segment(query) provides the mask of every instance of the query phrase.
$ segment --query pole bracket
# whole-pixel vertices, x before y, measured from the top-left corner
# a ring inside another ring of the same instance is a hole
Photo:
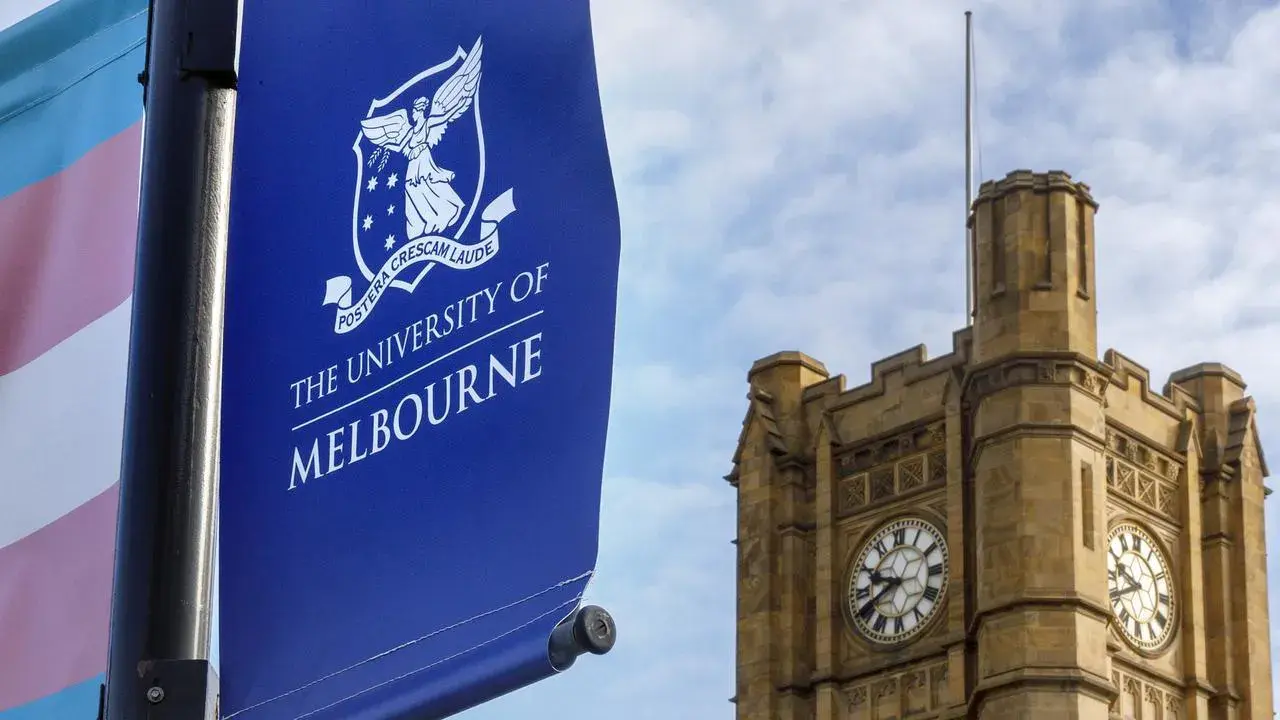
[[[216,672],[208,660],[154,660],[141,663],[140,683],[136,685],[144,700],[142,704],[147,710],[146,720],[219,720],[219,680]]]
[[[213,87],[235,88],[238,80],[238,41],[242,8],[240,0],[183,0],[180,5],[183,16],[182,22],[185,40],[180,52],[180,67],[182,75],[201,77]]]

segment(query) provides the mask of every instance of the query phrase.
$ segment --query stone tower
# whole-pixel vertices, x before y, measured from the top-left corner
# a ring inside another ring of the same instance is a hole
[[[1098,360],[1094,279],[1094,202],[1087,187],[1061,172],[1018,171],[981,187],[970,221],[976,270],[974,325],[955,334],[951,353],[929,361],[921,345],[872,364],[870,382],[850,389],[819,362],[798,352],[779,353],[756,362],[749,372],[748,412],[728,480],[739,492],[736,716],[741,720],[1113,718],[1247,720],[1273,718],[1263,521],[1266,467],[1255,426],[1255,408],[1238,373],[1210,362],[1175,372],[1161,392],[1152,391],[1147,370],[1112,350]]]

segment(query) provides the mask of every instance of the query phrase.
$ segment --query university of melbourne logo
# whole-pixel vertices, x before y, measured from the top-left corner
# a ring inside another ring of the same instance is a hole
[[[371,315],[380,300],[393,288],[412,294],[437,264],[459,272],[474,269],[496,256],[499,250],[498,224],[515,210],[511,188],[489,200],[481,212],[478,232],[467,235],[478,206],[484,200],[485,150],[479,93],[482,70],[482,42],[479,38],[468,53],[458,48],[451,58],[416,75],[386,97],[372,101],[352,148],[356,159],[352,228],[352,248],[356,266],[367,285],[361,293],[348,275],[328,279],[323,304],[338,306],[333,330],[339,334],[354,331]],[[469,197],[459,195],[474,187]]]

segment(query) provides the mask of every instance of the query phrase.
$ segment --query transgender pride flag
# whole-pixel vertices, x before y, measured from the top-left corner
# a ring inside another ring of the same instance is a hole
[[[142,106],[137,75],[144,67],[147,0],[0,0],[0,447],[0,720],[92,720],[106,661],[138,196]]]

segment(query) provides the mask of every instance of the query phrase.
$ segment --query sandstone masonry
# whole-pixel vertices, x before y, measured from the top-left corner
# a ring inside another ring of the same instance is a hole
[[[748,409],[728,480],[738,493],[737,717],[743,720],[827,720],[900,718],[1222,720],[1270,720],[1273,716],[1263,508],[1267,467],[1255,426],[1255,406],[1237,372],[1210,362],[1179,371],[1156,393],[1144,368],[1111,349],[1098,360],[1093,221],[1097,206],[1087,187],[1062,172],[1017,171],[981,187],[971,219],[976,307],[973,327],[954,333],[952,353],[929,360],[922,345],[872,364],[871,382],[852,388],[809,356],[788,351],[761,359],[749,371]],[[878,601],[864,599],[894,572],[903,577],[916,571],[899,561],[896,571],[855,567],[855,561],[886,522],[920,518],[943,532],[948,552],[945,591],[935,608],[899,577]],[[924,626],[901,643],[873,641],[852,622],[857,611],[895,616],[893,608],[908,607]],[[1129,538],[1146,538],[1157,546],[1130,552]]]

